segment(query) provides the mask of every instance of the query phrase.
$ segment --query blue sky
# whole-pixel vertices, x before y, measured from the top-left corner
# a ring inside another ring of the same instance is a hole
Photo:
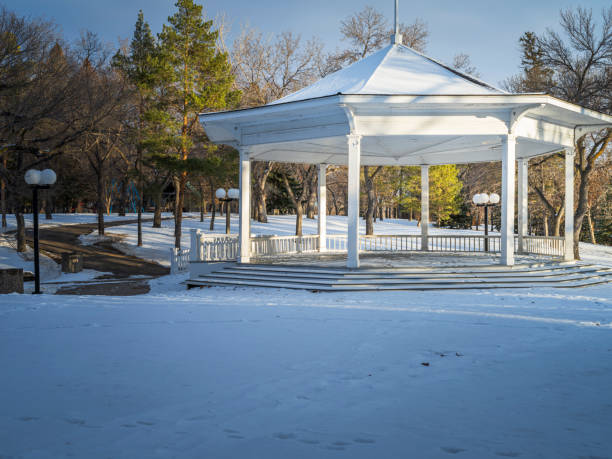
[[[582,5],[599,13],[601,9],[610,5],[609,0],[584,0],[579,3],[563,0],[514,0],[510,2],[475,0],[460,1],[446,0],[412,2],[400,0],[400,20],[406,23],[420,17],[428,26],[430,33],[427,54],[448,63],[456,53],[463,52],[469,54],[484,80],[494,84],[517,72],[520,61],[518,39],[525,30],[543,31],[548,27],[557,27],[560,8]],[[224,12],[231,25],[230,39],[240,31],[241,25],[246,23],[269,34],[275,34],[289,29],[299,33],[305,38],[317,35],[330,51],[342,45],[338,31],[340,20],[368,5],[372,5],[393,21],[393,0],[223,0],[201,1],[209,18]],[[107,41],[117,45],[119,38],[130,38],[138,10],[143,9],[146,18],[155,32],[160,31],[162,25],[174,10],[174,0],[0,0],[1,4],[20,14],[45,17],[59,24],[67,39],[72,40],[78,37],[81,30],[90,29]]]

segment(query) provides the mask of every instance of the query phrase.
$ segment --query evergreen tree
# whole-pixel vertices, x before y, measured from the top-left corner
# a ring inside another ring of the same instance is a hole
[[[180,249],[184,195],[189,173],[187,160],[191,151],[196,143],[206,143],[207,140],[198,122],[198,113],[209,110],[219,110],[237,104],[239,93],[233,90],[233,78],[227,53],[220,51],[216,45],[218,31],[214,29],[212,20],[205,20],[202,16],[202,6],[197,4],[192,0],[177,0],[176,5],[178,11],[168,19],[169,24],[164,25],[160,38],[162,55],[168,70],[164,89],[168,102],[168,110],[173,115],[174,131],[178,138],[177,158],[185,163],[185,168],[179,172],[176,181],[175,246]]]
[[[522,87],[522,92],[547,92],[552,84],[552,71],[546,67],[543,61],[544,57],[544,53],[538,41],[536,34],[528,31],[523,34],[519,40],[521,46],[522,52],[521,66],[523,70],[523,75],[521,79]]]
[[[142,215],[144,188],[143,169],[143,156],[145,148],[145,134],[147,130],[147,119],[156,118],[152,112],[160,109],[160,100],[156,89],[161,81],[162,71],[158,46],[147,22],[145,22],[142,10],[140,10],[138,16],[128,54],[117,52],[113,59],[113,66],[120,70],[135,88],[136,96],[136,121],[133,126],[132,135],[137,154],[136,169],[138,180],[138,200],[137,204],[138,224],[138,246],[142,246]]]

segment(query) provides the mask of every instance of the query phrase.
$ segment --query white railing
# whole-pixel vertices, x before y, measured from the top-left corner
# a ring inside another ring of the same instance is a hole
[[[201,233],[199,230],[191,230],[191,261],[224,261],[235,260],[239,254],[239,241],[237,235],[209,235]]]
[[[326,235],[326,250],[329,252],[347,252],[347,236],[343,235]]]
[[[175,262],[178,270],[184,270],[186,261],[191,253],[190,261],[235,261],[239,254],[239,240],[237,235],[208,235],[192,230],[191,250],[172,255],[173,267]],[[251,256],[255,258],[286,254],[297,254],[319,252],[319,235],[307,235],[305,236],[260,236],[251,238]],[[482,252],[497,253],[501,252],[501,235],[428,235],[427,240],[427,250],[433,252]],[[421,251],[423,239],[421,235],[377,235],[367,236],[361,235],[359,241],[359,250],[366,252],[389,251]],[[523,252],[552,256],[562,256],[564,252],[564,239],[560,237],[526,236],[523,239]],[[327,235],[326,244],[326,252],[347,252],[347,237],[343,235]],[[518,236],[515,235],[515,252],[519,252]],[[488,248],[484,245],[488,239]]]
[[[189,267],[190,253],[190,249],[185,249],[171,248],[171,274],[179,274],[177,273],[188,271]]]
[[[419,235],[363,235],[360,238],[360,250],[365,251],[416,251],[421,250],[422,237]]]
[[[300,237],[294,236],[263,236],[251,238],[251,255],[255,257],[268,256],[280,254],[291,254],[300,253],[317,252],[319,248],[319,239],[318,235],[308,235]]]
[[[501,237],[496,235],[495,236],[473,235],[428,235],[428,250],[434,252],[484,252],[486,248],[486,240],[488,240],[488,252],[495,253],[500,252],[500,243]]]
[[[523,251],[526,253],[538,254],[552,256],[563,256],[565,248],[565,241],[563,237],[545,236],[523,236]],[[518,236],[514,239],[516,243],[515,247],[518,252]]]

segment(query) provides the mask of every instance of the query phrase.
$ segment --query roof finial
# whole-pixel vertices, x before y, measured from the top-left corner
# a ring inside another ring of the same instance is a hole
[[[398,1],[400,0],[395,0],[394,21],[394,32],[391,38],[391,43],[394,44],[401,44],[402,42],[402,36],[399,32],[398,10]]]

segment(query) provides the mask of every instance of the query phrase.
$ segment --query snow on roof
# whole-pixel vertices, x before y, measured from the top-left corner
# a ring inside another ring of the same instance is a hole
[[[309,86],[269,104],[271,105],[310,99],[338,94],[397,95],[469,95],[504,94],[505,92],[473,77],[459,72],[406,46],[398,44],[393,44],[347,67],[329,75]]]

